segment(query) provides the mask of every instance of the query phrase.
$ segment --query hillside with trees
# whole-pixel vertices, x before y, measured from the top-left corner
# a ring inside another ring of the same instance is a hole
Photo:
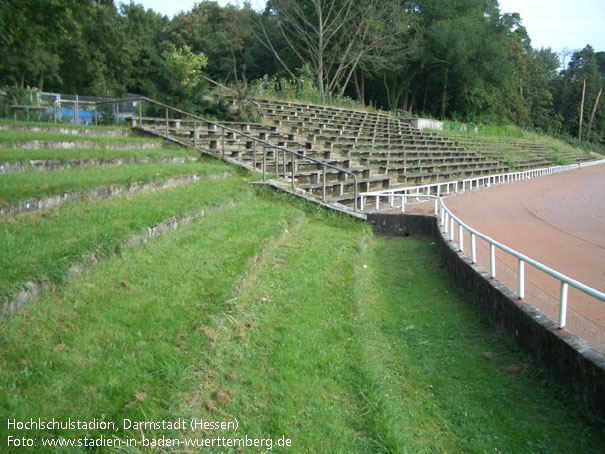
[[[549,48],[534,49],[519,14],[501,13],[497,0],[356,0],[269,0],[264,11],[254,11],[250,5],[221,7],[214,1],[202,1],[171,19],[135,3],[118,5],[112,0],[0,0],[0,57],[0,86],[13,90],[30,87],[53,92],[119,96],[129,92],[138,93],[204,114],[203,95],[209,87],[205,77],[243,89],[259,79],[278,88],[288,84],[306,87],[324,96],[343,96],[387,110],[402,110],[409,114],[476,123],[516,124],[526,129],[603,144],[605,140],[605,109],[602,94],[605,76],[605,52],[597,52],[590,46],[559,56]]]

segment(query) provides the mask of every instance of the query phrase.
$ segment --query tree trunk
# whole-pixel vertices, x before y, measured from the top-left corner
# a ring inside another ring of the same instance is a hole
[[[598,104],[603,90],[602,86],[598,93],[593,109],[591,115],[589,123],[588,134],[587,140],[590,141],[590,135],[592,126],[595,116],[598,105]]]
[[[361,97],[361,92],[360,88],[357,73],[357,69],[353,74],[354,85],[357,98],[360,102],[364,102],[363,101]]]
[[[43,90],[44,80],[44,76],[41,72],[38,77],[38,89],[41,93]]]
[[[444,88],[443,86],[442,96],[441,117],[442,121],[444,119],[445,115],[447,96],[448,85],[449,77],[449,68],[446,67],[445,77]]]
[[[386,74],[387,73],[383,72],[383,81],[385,88],[387,97],[388,105],[388,109],[391,110],[392,110],[392,104],[389,86],[386,78]]]
[[[583,114],[584,104],[586,88],[586,79],[584,79],[583,83],[582,100],[581,98],[580,114],[579,127],[578,138],[581,142],[582,138],[582,134]]]
[[[428,73],[426,76],[426,80],[424,94],[422,110],[422,112],[426,112],[427,99],[428,97],[429,80]]]
[[[361,70],[360,84],[361,96],[362,101],[365,105],[365,77],[364,72],[365,71]]]

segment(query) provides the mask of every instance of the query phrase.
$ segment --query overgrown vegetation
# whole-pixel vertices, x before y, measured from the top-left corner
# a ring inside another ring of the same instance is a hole
[[[86,437],[150,438],[247,437],[277,440],[283,435],[292,440],[292,449],[273,448],[273,452],[330,453],[373,452],[599,452],[604,442],[601,422],[587,415],[490,330],[485,321],[457,291],[442,269],[433,244],[427,239],[374,237],[366,225],[263,189],[253,194],[246,189],[247,197],[213,211],[177,231],[163,235],[144,246],[110,258],[62,290],[48,294],[16,316],[1,321],[0,437],[7,439],[7,417],[23,420],[42,415],[59,419],[156,421],[195,417],[210,421],[238,418],[239,431],[144,430],[71,430],[27,431],[27,436],[52,439]],[[241,192],[237,178],[228,183],[232,191]],[[88,208],[103,210],[105,203],[88,204]],[[208,452],[224,452],[215,446]]]
[[[605,53],[596,51],[589,45],[562,58],[550,49],[534,49],[519,13],[501,13],[498,3],[473,0],[450,2],[431,0],[397,1],[271,0],[263,11],[254,11],[248,2],[241,7],[202,1],[171,19],[135,3],[115,5],[114,1],[35,0],[16,0],[0,3],[0,20],[4,31],[0,44],[0,86],[9,87],[3,106],[18,99],[17,94],[28,86],[47,91],[98,96],[118,96],[136,92],[195,112],[220,118],[230,118],[230,111],[208,99],[208,84],[203,75],[228,85],[253,88],[249,92],[353,107],[357,103],[414,114],[486,124],[513,123],[526,129],[575,137],[584,142],[605,142],[605,110],[602,93],[605,70]],[[103,121],[113,121],[109,111]]]

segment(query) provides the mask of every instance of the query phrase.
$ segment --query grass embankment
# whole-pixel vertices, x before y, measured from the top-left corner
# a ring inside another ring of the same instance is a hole
[[[53,172],[29,172],[3,175],[0,179],[0,208],[4,204],[27,198],[38,198],[70,192],[81,192],[100,186],[114,184],[126,185],[134,183],[141,183],[152,182],[160,183],[172,177],[184,175],[196,175],[203,177],[215,175],[221,172],[233,172],[234,169],[219,161],[202,157],[202,161],[185,164],[168,164],[124,165],[110,168],[94,167],[75,168]]]
[[[121,130],[125,129],[124,125],[119,126],[113,125],[83,125],[57,121],[56,123],[51,122],[37,121],[25,121],[8,119],[2,118],[0,122],[9,126],[26,127],[38,127],[48,129],[62,129],[85,130],[99,131],[100,132]]]
[[[249,197],[248,183],[242,176],[225,180],[210,179],[180,187],[105,200],[92,203],[82,202],[64,205],[54,209],[0,220],[0,239],[4,250],[0,257],[0,298],[8,296],[29,280],[37,280],[44,276],[54,282],[60,282],[65,276],[70,265],[83,261],[83,255],[95,252],[101,255],[108,254],[133,235],[143,233],[145,229],[171,217],[197,213],[201,208]]]
[[[175,157],[199,156],[199,153],[192,149],[188,149],[180,147],[164,147],[140,150],[142,149],[90,149],[86,148],[70,149],[24,149],[20,150],[12,149],[0,149],[0,162],[7,162],[11,161],[24,162],[32,160],[56,160],[62,162],[79,159],[102,159],[125,158],[132,158],[141,160],[146,158],[157,159]]]
[[[71,134],[65,134],[50,132],[24,131],[17,131],[10,130],[6,131],[1,131],[0,138],[0,146],[5,148],[16,147],[25,142],[34,141],[51,142],[64,141],[71,142],[75,141],[90,142],[96,147],[104,148],[108,148],[112,146],[129,145],[133,146],[140,145],[148,145],[153,142],[149,138],[120,136],[111,137],[101,136],[75,136]]]
[[[460,140],[463,144],[470,144],[480,147],[487,152],[495,154],[512,167],[530,158],[544,158],[548,160],[554,165],[566,165],[588,157],[594,157],[589,152],[573,146],[563,141],[544,134],[527,131],[513,125],[503,126],[497,126],[479,125],[477,131],[474,130],[474,125],[470,125],[467,131],[461,130],[462,124],[454,122],[445,122],[443,131],[432,131],[454,140]]]
[[[273,447],[273,452],[325,453],[378,452],[600,452],[605,442],[602,425],[583,416],[580,410],[496,337],[469,303],[461,297],[441,268],[434,246],[429,239],[374,237],[367,226],[260,189],[260,193],[213,212],[136,250],[129,250],[98,265],[87,274],[0,324],[0,439],[5,447],[8,435],[54,438],[92,437],[147,438],[250,437],[277,440],[283,435],[292,440],[292,448]],[[6,419],[28,420],[39,417],[88,421],[93,418],[116,422],[116,431],[86,430],[8,431]],[[122,430],[122,421],[170,421],[193,417],[211,421],[239,421],[239,430]],[[120,452],[156,451],[140,448],[122,448]],[[204,451],[232,452],[215,446]],[[242,452],[265,452],[267,448],[253,448]]]

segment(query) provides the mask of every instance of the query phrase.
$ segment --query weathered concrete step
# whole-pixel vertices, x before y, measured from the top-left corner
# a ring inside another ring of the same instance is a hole
[[[55,159],[49,160],[37,160],[0,162],[0,174],[16,173],[20,173],[28,171],[49,171],[64,170],[77,167],[100,166],[119,166],[129,164],[163,163],[178,164],[200,161],[198,157],[190,156],[183,156],[152,158],[144,156],[135,158],[101,158],[79,159],[59,160]]]
[[[391,178],[384,176],[377,176],[358,180],[358,191],[362,192],[374,190],[387,189],[390,187]],[[347,193],[354,193],[354,183],[353,178],[345,181],[334,181],[326,183],[326,196],[329,197],[341,196]],[[306,184],[298,185],[298,187],[311,193],[318,196],[322,196],[323,187],[323,183],[312,184],[314,183],[308,183]]]
[[[129,129],[121,128],[77,128],[63,127],[59,125],[55,126],[51,125],[47,126],[20,124],[0,124],[0,130],[7,131],[22,131],[44,133],[93,137],[128,137],[131,133]]]
[[[86,140],[24,140],[5,145],[0,145],[0,148],[9,149],[98,149],[121,150],[139,150],[157,149],[162,148],[163,144],[159,141],[123,142],[101,142]]]
[[[80,191],[66,192],[59,194],[46,196],[38,198],[28,198],[9,203],[8,207],[4,208],[0,208],[0,216],[13,216],[29,212],[49,209],[60,205],[67,202],[103,200],[120,196],[126,194],[130,194],[174,187],[196,182],[202,179],[198,174],[175,176],[161,181],[135,182],[128,184],[114,184],[99,186],[86,191]],[[226,171],[221,174],[208,176],[208,179],[228,178],[233,172]]]

